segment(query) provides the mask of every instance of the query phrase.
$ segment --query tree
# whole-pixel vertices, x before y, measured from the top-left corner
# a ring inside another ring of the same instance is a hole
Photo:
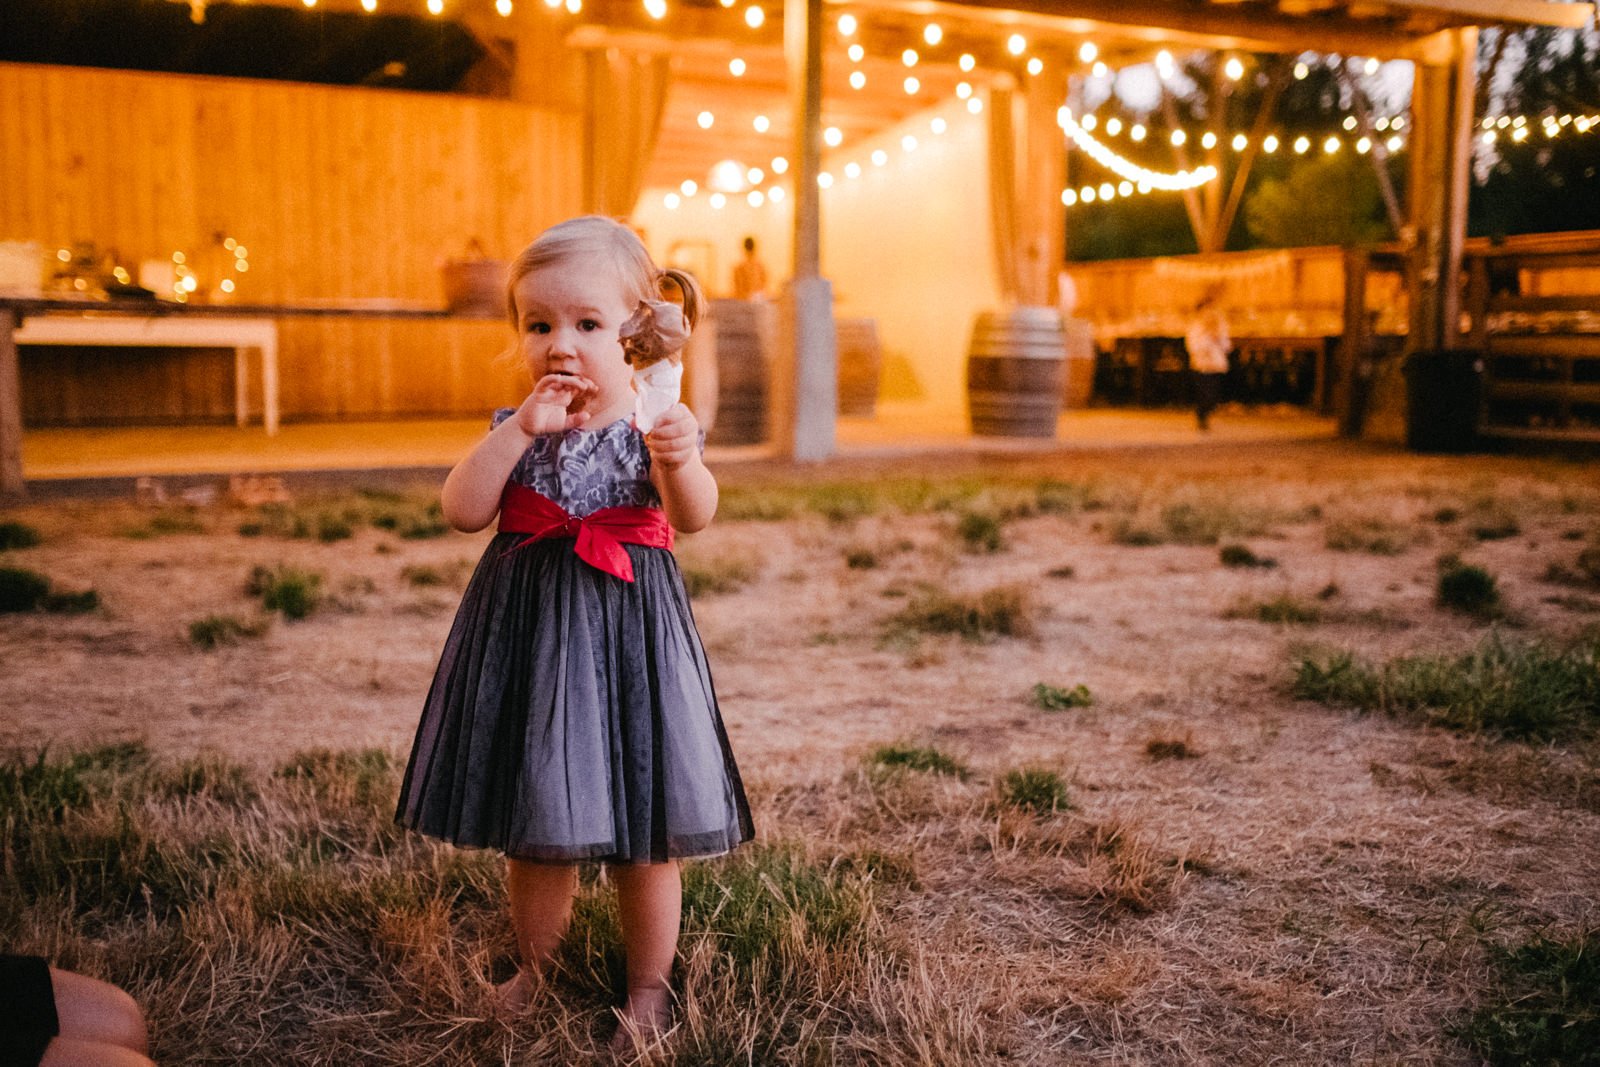
[[[1284,179],[1270,178],[1263,180],[1245,205],[1249,231],[1262,244],[1275,247],[1330,244],[1351,245],[1375,243],[1390,236],[1376,174],[1368,160],[1344,151],[1334,156],[1323,155],[1299,162]]]

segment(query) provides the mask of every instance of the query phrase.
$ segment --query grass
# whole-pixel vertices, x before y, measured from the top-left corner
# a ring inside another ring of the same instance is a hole
[[[1491,950],[1496,979],[1485,1001],[1469,1018],[1454,1027],[1455,1035],[1492,1067],[1520,1067],[1527,1064],[1600,1065],[1600,928],[1589,927],[1565,936],[1537,935],[1520,944]]]
[[[729,556],[706,561],[680,559],[680,567],[686,590],[691,598],[736,592],[757,578],[759,569],[754,561],[743,557]]]
[[[1078,684],[1069,689],[1057,687],[1041,682],[1034,685],[1032,692],[1032,699],[1035,705],[1044,710],[1063,710],[1093,706],[1094,698],[1086,685]]]
[[[908,605],[885,622],[888,636],[923,633],[932,634],[957,634],[969,640],[980,640],[996,637],[1021,637],[1030,635],[1036,630],[1037,610],[1024,590],[1015,586],[999,586],[975,594],[955,595],[936,589],[925,589],[913,596]]]
[[[876,551],[868,548],[853,547],[845,551],[845,560],[848,568],[856,570],[876,569],[880,564],[879,556]]]
[[[236,644],[241,639],[258,637],[266,632],[267,623],[265,619],[247,622],[229,614],[213,614],[191,622],[187,628],[190,643],[203,650],[213,650],[221,646]]]
[[[1146,742],[1145,754],[1151,761],[1184,760],[1197,758],[1202,754],[1194,748],[1192,738],[1187,736],[1183,738],[1153,738]]]
[[[1275,559],[1258,556],[1247,546],[1239,543],[1231,543],[1222,546],[1219,551],[1219,558],[1223,566],[1231,568],[1254,568],[1269,569],[1278,566]]]
[[[0,551],[5,551],[33,547],[41,544],[42,538],[35,528],[25,523],[13,521],[0,522]]]
[[[932,747],[915,746],[903,743],[893,743],[880,746],[867,753],[866,762],[870,767],[888,770],[906,770],[950,776],[965,780],[971,772],[964,764]]]
[[[984,512],[968,511],[960,515],[956,527],[957,536],[967,551],[977,553],[996,553],[1004,547],[1002,520],[995,515]]]
[[[157,1062],[366,1063],[590,1062],[609,1033],[610,1010],[623,986],[620,929],[613,892],[590,874],[584,877],[548,998],[512,1027],[488,1014],[488,984],[509,966],[512,948],[498,856],[443,847],[396,829],[391,818],[399,768],[385,753],[306,752],[269,775],[209,754],[173,763],[157,760],[139,746],[115,746],[78,753],[39,753],[0,760],[0,938],[20,951],[46,951],[65,965],[97,971],[129,988],[150,1014]],[[949,1012],[946,996],[926,996],[924,963],[889,940],[875,887],[915,882],[911,855],[865,847],[836,856],[795,840],[764,840],[719,859],[684,865],[674,1063],[821,1063],[863,1028],[897,1045],[912,1035],[937,1041],[959,1061],[986,1058],[969,1009]]]
[[[1515,643],[1493,634],[1463,653],[1399,656],[1376,665],[1343,650],[1301,656],[1291,690],[1297,698],[1414,718],[1460,731],[1539,741],[1558,741],[1593,737],[1600,728],[1600,638],[1561,647],[1536,641]]]
[[[1435,601],[1440,608],[1483,619],[1496,618],[1503,614],[1503,604],[1496,578],[1483,567],[1464,563],[1458,557],[1447,555],[1439,560]]]
[[[203,533],[208,532],[208,526],[194,510],[187,508],[163,508],[152,513],[142,523],[122,529],[122,536],[136,540],[146,540],[169,535]]]
[[[301,620],[312,614],[323,601],[324,576],[320,572],[304,570],[283,563],[271,568],[259,565],[253,568],[247,579],[245,589],[248,595],[260,597],[264,610],[281,612],[288,620]]]
[[[29,612],[39,610],[62,614],[79,614],[95,610],[100,604],[99,594],[93,589],[72,593],[54,591],[52,582],[47,576],[26,568],[0,567],[0,614]]]
[[[1312,625],[1322,621],[1322,610],[1317,604],[1289,593],[1282,593],[1265,600],[1256,601],[1245,598],[1234,603],[1224,614],[1224,618],[1241,619],[1252,619],[1265,623],[1299,625]]]
[[[1001,805],[1037,815],[1047,815],[1072,809],[1066,784],[1057,772],[1046,768],[1031,767],[1008,771],[997,783],[997,795]]]
[[[1401,555],[1415,540],[1415,533],[1409,528],[1397,523],[1374,517],[1342,517],[1328,522],[1324,532],[1325,547],[1336,551],[1359,552],[1383,556]]]

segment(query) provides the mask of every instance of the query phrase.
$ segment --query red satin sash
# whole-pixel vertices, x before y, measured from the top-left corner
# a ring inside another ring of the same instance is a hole
[[[554,538],[576,537],[575,552],[587,564],[629,582],[634,581],[633,567],[622,542],[669,549],[674,545],[674,532],[661,509],[640,507],[616,507],[601,509],[582,518],[572,516],[557,504],[536,491],[511,482],[502,494],[498,526],[499,532],[526,533],[528,537],[508,550],[509,554],[535,541]]]

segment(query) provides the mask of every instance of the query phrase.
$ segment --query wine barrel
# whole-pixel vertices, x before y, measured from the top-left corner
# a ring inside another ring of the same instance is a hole
[[[717,445],[761,443],[767,436],[768,386],[772,348],[776,333],[776,310],[770,302],[721,299],[710,302],[716,324],[717,401],[715,423],[708,435],[708,442]]]
[[[880,375],[881,353],[875,318],[837,318],[835,322],[838,366],[838,410],[841,415],[874,416]]]
[[[969,409],[973,433],[982,435],[1024,437],[1054,437],[1062,403],[1065,343],[1061,317],[1055,308],[1019,307],[1007,311],[980,313],[972,332],[967,368]]]
[[[1063,323],[1065,336],[1064,407],[1067,411],[1087,409],[1092,395],[1096,365],[1096,355],[1091,324],[1086,319],[1066,318]]]

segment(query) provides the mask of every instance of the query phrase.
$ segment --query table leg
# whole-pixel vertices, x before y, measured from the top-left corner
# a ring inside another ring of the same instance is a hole
[[[18,316],[14,309],[0,309],[0,500],[16,500],[26,495],[21,456],[22,430],[18,350],[15,338]]]
[[[248,370],[247,348],[243,346],[234,348],[235,358],[235,394],[236,426],[241,427],[247,426],[248,418],[247,378]]]
[[[276,435],[279,427],[279,382],[277,340],[275,329],[271,336],[265,338],[261,349],[263,392],[263,421],[265,433],[269,436]]]

